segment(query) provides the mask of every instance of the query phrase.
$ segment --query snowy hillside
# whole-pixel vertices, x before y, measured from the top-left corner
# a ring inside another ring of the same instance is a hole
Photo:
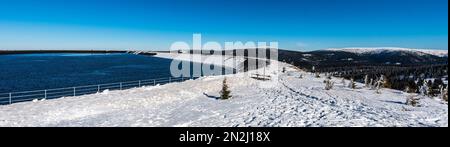
[[[121,126],[130,127],[151,126],[179,127],[192,126],[228,126],[232,127],[293,126],[299,127],[348,126],[405,126],[448,127],[448,105],[441,101],[424,97],[420,101],[421,107],[413,107],[404,104],[409,95],[399,91],[384,89],[381,94],[377,94],[372,90],[367,89],[360,85],[358,89],[351,89],[341,83],[342,79],[332,78],[337,83],[331,91],[324,90],[324,78],[315,78],[312,74],[301,71],[291,66],[280,63],[278,67],[272,64],[265,72],[271,75],[272,81],[259,81],[249,77],[250,73],[243,73],[228,76],[228,81],[233,98],[229,100],[216,100],[222,87],[223,76],[206,77],[181,83],[174,83],[166,85],[153,87],[146,87],[121,91],[106,91],[98,94],[32,102],[27,102],[4,106],[0,106],[0,126],[106,126],[110,127]],[[284,66],[288,72],[282,73],[281,70]],[[260,73],[265,71],[260,70],[251,73]],[[300,74],[304,78],[299,78]],[[165,57],[171,56],[161,55]]]
[[[168,59],[172,59],[182,61],[190,61],[200,63],[200,62],[205,64],[218,65],[222,66],[222,65],[226,67],[239,69],[240,68],[236,66],[240,65],[238,64],[243,62],[246,60],[242,57],[222,56],[215,55],[203,56],[205,58],[201,58],[202,56],[186,54],[176,54],[164,53],[160,53],[153,57],[155,57]]]
[[[376,54],[386,52],[390,52],[401,51],[406,52],[415,53],[419,55],[432,55],[440,57],[448,57],[448,50],[438,50],[420,49],[416,49],[400,48],[385,47],[381,48],[336,48],[328,49],[326,50],[335,51],[344,51],[359,54]]]

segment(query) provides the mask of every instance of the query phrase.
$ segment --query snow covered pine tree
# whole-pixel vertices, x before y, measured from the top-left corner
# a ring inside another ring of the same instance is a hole
[[[325,90],[329,90],[333,89],[334,85],[334,82],[329,79],[326,79],[324,83],[327,84],[325,86]]]
[[[354,79],[352,78],[348,86],[348,87],[352,89],[356,89],[356,84]]]
[[[369,83],[370,85],[369,75],[366,75],[364,80],[365,82],[365,87],[368,88],[370,87]]]

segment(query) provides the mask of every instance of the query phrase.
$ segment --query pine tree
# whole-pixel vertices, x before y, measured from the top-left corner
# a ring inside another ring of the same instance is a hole
[[[352,78],[350,82],[348,87],[352,89],[356,89],[356,84],[354,79]]]
[[[427,89],[428,87],[427,92],[427,96],[431,97],[435,96],[433,94],[434,89],[433,88],[433,81],[429,80],[427,83]]]
[[[381,94],[381,90],[383,87],[384,83],[384,79],[385,79],[383,75],[382,75],[380,79],[376,82],[376,87],[375,85],[376,91],[377,94]]]
[[[424,81],[419,83],[421,83],[421,86],[419,88],[419,93],[422,95],[427,96],[425,95],[429,92],[427,92],[428,88],[427,84],[428,85],[426,80],[422,80]]]
[[[226,100],[231,98],[233,96],[229,95],[231,94],[231,90],[230,92],[227,82],[227,80],[226,77],[223,81],[223,85],[222,89],[220,93],[222,95],[219,97],[223,100]]]
[[[325,90],[331,90],[334,86],[334,81],[333,83],[330,79],[326,79],[325,82],[326,86],[325,84]]]
[[[417,87],[416,83],[414,81],[410,80],[406,83],[408,84],[405,86],[409,89],[405,92],[410,93],[416,93],[418,88]]]
[[[417,78],[416,84],[418,87],[419,94],[421,91],[421,87],[425,84],[422,82],[426,81],[419,78],[418,80]]]
[[[448,84],[446,88],[442,88],[441,93],[441,95],[442,99],[448,102]]]
[[[383,79],[383,83],[381,84],[383,84],[383,88],[392,88],[392,85],[390,79],[386,77],[381,78]]]
[[[375,84],[373,79],[370,79],[370,88],[372,91],[375,87]]]
[[[364,80],[365,82],[365,87],[368,88],[370,87],[369,83],[370,85],[369,76],[370,75],[366,75]]]

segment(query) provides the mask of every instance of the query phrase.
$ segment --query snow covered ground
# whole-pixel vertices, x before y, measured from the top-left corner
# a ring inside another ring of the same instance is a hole
[[[332,78],[337,83],[331,91],[324,90],[324,78],[315,78],[312,74],[301,71],[289,65],[280,63],[277,67],[274,63],[264,71],[272,76],[272,81],[259,81],[244,75],[250,75],[250,73],[244,73],[226,76],[234,98],[228,100],[216,100],[222,87],[223,76],[206,77],[181,83],[174,83],[160,86],[139,88],[121,91],[106,91],[98,94],[41,101],[20,103],[0,107],[0,126],[11,126],[15,127],[28,126],[78,126],[89,127],[93,126],[108,127],[151,127],[156,126],[173,127],[194,127],[198,126],[207,127],[280,127],[339,127],[378,126],[401,127],[413,126],[436,127],[448,127],[448,105],[442,101],[423,97],[420,101],[421,107],[408,106],[404,104],[408,95],[400,91],[384,89],[380,95],[360,85],[358,89],[351,89],[341,83],[342,79]],[[286,73],[280,72],[283,67],[287,69]],[[263,73],[262,69],[251,73]],[[160,55],[169,59],[169,55]],[[300,74],[304,78],[299,78]]]
[[[203,56],[187,54],[178,54],[172,53],[174,54],[168,53],[159,53],[154,57],[169,59],[173,59],[181,61],[190,61],[194,62],[207,64],[212,65],[217,65],[238,69],[239,67],[238,68],[239,63],[241,63],[245,61],[245,59],[241,57],[223,56],[213,55]]]

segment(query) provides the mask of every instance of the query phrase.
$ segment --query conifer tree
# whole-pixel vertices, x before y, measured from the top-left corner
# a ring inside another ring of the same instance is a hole
[[[390,79],[387,77],[383,77],[383,80],[382,83],[383,81],[382,85],[383,83],[383,88],[392,88],[392,85]]]
[[[348,87],[352,89],[356,89],[356,84],[354,79],[352,78],[350,82]]]
[[[324,83],[327,84],[325,86],[325,90],[331,90],[334,86],[334,81],[333,83],[330,79],[326,79]]]
[[[223,85],[222,89],[220,93],[221,96],[219,97],[223,100],[226,100],[231,98],[232,97],[231,95],[231,91],[230,91],[227,83],[227,79],[225,78],[223,81]]]
[[[373,79],[370,79],[370,87],[372,91],[375,87],[375,84]]]
[[[365,82],[365,87],[368,88],[370,87],[369,83],[370,85],[369,75],[366,75],[364,80]]]
[[[443,88],[442,87],[441,94],[442,99],[448,102],[448,84],[447,87]]]
[[[383,75],[382,75],[378,81],[377,81],[375,85],[376,85],[375,88],[376,88],[376,92],[377,94],[381,94],[381,89],[383,88],[384,84],[384,79],[385,79]]]
[[[434,92],[433,85],[433,81],[429,80],[427,83],[427,89],[428,87],[427,92],[427,96],[432,97],[433,97],[433,90]]]

